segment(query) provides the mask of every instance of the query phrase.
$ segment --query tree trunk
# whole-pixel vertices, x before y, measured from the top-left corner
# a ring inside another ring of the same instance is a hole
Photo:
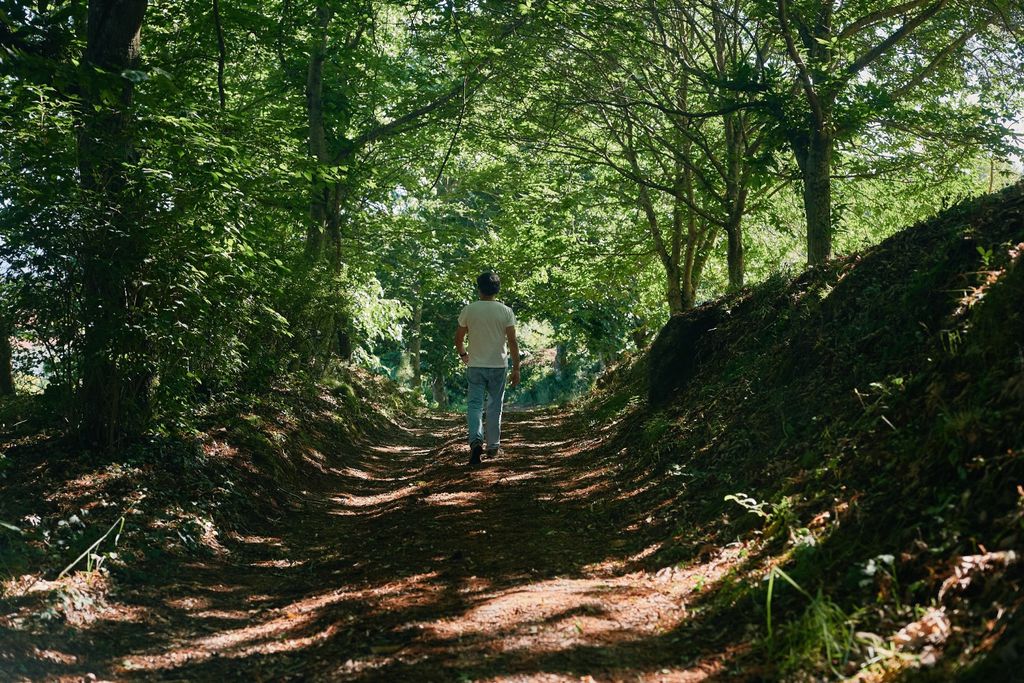
[[[681,314],[688,308],[685,295],[681,285],[679,268],[677,267],[666,269],[667,285],[667,299],[671,315]]]
[[[410,361],[413,374],[413,385],[417,390],[421,390],[422,375],[421,356],[422,335],[421,330],[422,316],[423,310],[421,302],[417,301],[415,305],[412,324],[410,330],[412,334],[412,338],[410,344]]]
[[[803,179],[803,198],[807,227],[807,265],[817,265],[826,262],[832,254],[831,177],[831,165],[834,140],[826,124],[812,126],[806,146],[796,150],[796,155]]]
[[[446,410],[448,407],[448,400],[444,378],[441,374],[435,374],[432,383],[432,393],[434,402],[435,402],[440,410]]]
[[[85,54],[82,63],[80,123],[78,137],[78,156],[81,187],[95,211],[87,220],[89,226],[81,245],[83,344],[80,435],[86,445],[109,451],[142,431],[148,422],[150,377],[147,367],[148,347],[136,314],[143,304],[138,279],[148,254],[145,238],[140,228],[139,196],[133,198],[126,166],[135,156],[131,116],[134,83],[120,74],[137,67],[141,31],[147,0],[90,0],[88,7]],[[116,102],[110,103],[103,95],[112,88],[121,90]]]
[[[727,250],[728,290],[735,291],[743,287],[745,274],[744,251],[742,235],[742,221],[746,206],[748,175],[747,170],[743,165],[747,150],[746,137],[742,129],[744,125],[743,117],[734,113],[723,115],[723,126],[726,148],[727,172],[725,198],[726,204],[725,228],[727,235]]]
[[[696,257],[686,292],[688,296],[688,309],[696,304],[696,292],[702,279],[704,269],[712,253],[714,245],[718,238],[720,230],[717,224],[703,230],[696,251]]]
[[[335,350],[340,359],[347,362],[352,358],[353,351],[351,334],[349,329],[350,321],[349,316],[342,314],[335,316],[335,329],[334,334],[336,346]]]
[[[326,223],[326,241],[330,248],[328,255],[328,262],[332,273],[340,273],[342,266],[342,207],[347,186],[341,182],[335,182],[329,193],[330,202],[327,208]]]
[[[728,277],[729,282],[728,287],[731,292],[741,289],[744,284],[744,251],[742,239],[742,214],[728,216],[727,233],[728,240],[727,255]]]
[[[310,53],[306,87],[308,139],[308,150],[310,158],[318,166],[313,170],[310,189],[310,222],[308,226],[305,250],[309,262],[315,262],[321,254],[330,204],[330,187],[321,177],[319,167],[329,162],[323,111],[323,68],[326,57],[327,31],[333,12],[327,7],[322,5],[317,8],[317,26],[310,45]]]
[[[680,281],[680,259],[682,215],[679,210],[679,200],[677,187],[676,204],[673,211],[671,243],[667,243],[662,232],[654,202],[646,185],[639,184],[637,198],[638,204],[647,221],[650,235],[657,255],[662,263],[666,276],[666,297],[669,307],[671,316],[685,311],[685,303]],[[624,152],[634,174],[638,177],[642,175],[635,152],[628,144]],[[631,123],[627,121],[629,135],[632,135]],[[677,172],[677,185],[681,186]],[[679,159],[677,158],[677,171],[679,167]]]
[[[556,379],[560,381],[563,377],[563,373],[565,366],[566,347],[565,344],[560,343],[556,345],[556,351],[554,361],[554,374]]]
[[[0,396],[12,396],[15,392],[13,376],[11,335],[12,331],[8,323],[0,318]]]

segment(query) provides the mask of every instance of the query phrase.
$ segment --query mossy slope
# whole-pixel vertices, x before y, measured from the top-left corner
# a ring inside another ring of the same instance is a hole
[[[696,562],[705,548],[740,539],[756,548],[743,568],[749,588],[715,604],[725,622],[764,618],[764,588],[757,580],[776,564],[808,591],[852,617],[846,625],[875,635],[854,639],[830,665],[820,640],[797,647],[777,633],[754,655],[776,676],[859,674],[891,678],[918,671],[942,681],[957,676],[989,680],[1023,655],[1015,558],[1024,540],[1024,284],[1024,185],[961,204],[864,252],[709,303],[670,322],[653,345],[643,372],[628,368],[589,406],[593,419],[623,418],[614,451],[637,482],[655,482],[650,498],[669,497],[660,531],[669,535],[655,561]],[[890,636],[934,607],[951,619],[953,634],[894,650]],[[781,587],[775,597],[776,620],[796,625],[806,620],[807,598]],[[966,592],[948,588],[938,598],[943,582],[965,564],[961,557],[992,554]],[[724,497],[742,492],[752,512]],[[936,659],[935,668],[914,668]]]

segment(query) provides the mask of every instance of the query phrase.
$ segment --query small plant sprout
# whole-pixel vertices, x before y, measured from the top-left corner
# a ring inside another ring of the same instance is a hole
[[[726,495],[723,500],[735,502],[747,511],[764,519],[768,519],[771,515],[770,509],[772,505],[766,501],[758,501],[752,497],[744,493],[740,492],[735,494]]]
[[[981,258],[982,266],[983,270],[989,270],[992,264],[994,253],[991,248],[986,248],[980,245],[976,247],[978,253]]]

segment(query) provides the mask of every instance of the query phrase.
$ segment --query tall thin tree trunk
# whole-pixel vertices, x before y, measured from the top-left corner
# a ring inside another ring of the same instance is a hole
[[[440,410],[446,410],[448,407],[448,400],[444,378],[441,374],[435,374],[432,383],[432,393],[434,401]]]
[[[338,315],[335,320],[336,353],[341,360],[346,361],[351,360],[353,352],[352,343],[352,338],[349,330],[350,320],[347,315]]]
[[[683,274],[681,280],[684,308],[688,310],[694,306],[696,298],[696,287],[699,280],[699,267],[697,263],[699,256],[699,240],[695,213],[690,207],[695,200],[692,178],[692,173],[688,165],[684,171],[684,189],[690,202],[686,208],[687,243]],[[690,153],[688,145],[686,153]]]
[[[704,269],[712,253],[712,248],[718,237],[720,229],[716,224],[711,227],[704,230],[698,244],[695,261],[692,273],[692,278],[690,306],[695,305],[695,295],[700,283],[702,279]]]
[[[676,122],[678,128],[675,135],[678,147],[674,161],[673,204],[673,243],[672,260],[675,267],[675,284],[670,284],[669,296],[671,313],[681,312],[692,307],[695,301],[695,286],[694,269],[698,239],[696,217],[693,208],[695,201],[692,164],[692,139],[689,132],[694,123],[688,116]],[[677,76],[676,104],[680,111],[689,111],[689,73],[684,69],[679,69]],[[681,47],[684,58],[689,59],[688,33],[684,24],[680,29]]]
[[[727,232],[728,243],[727,248],[728,287],[731,292],[743,288],[745,271],[744,256],[744,250],[742,238],[742,214],[733,214],[728,217]]]
[[[831,167],[834,140],[827,128],[827,124],[821,124],[814,127],[809,136],[806,147],[802,153],[798,150],[796,155],[803,179],[803,200],[807,225],[807,265],[818,265],[828,260],[832,254]]]
[[[330,272],[337,273],[341,271],[342,216],[347,197],[347,186],[345,182],[325,177],[324,169],[332,164],[325,121],[323,95],[323,72],[327,54],[328,30],[335,11],[322,1],[316,8],[316,24],[310,43],[310,52],[306,86],[306,99],[309,157],[315,165],[310,182],[310,218],[306,234],[305,253],[308,263],[315,264],[324,256],[325,243],[330,249],[326,259]],[[328,324],[327,341],[327,355],[322,361],[325,370],[332,350],[344,361],[350,360],[352,351],[348,317],[339,312],[334,312]],[[348,158],[343,155],[342,161]]]
[[[563,342],[556,345],[556,351],[554,359],[554,374],[557,380],[562,381],[565,364],[566,346]]]
[[[327,39],[327,30],[333,14],[333,10],[321,4],[317,9],[317,24],[310,46],[310,53],[306,87],[308,139],[308,150],[310,158],[318,166],[313,171],[310,190],[310,217],[305,248],[307,259],[314,263],[321,254],[331,201],[329,185],[322,179],[319,167],[329,163],[323,107],[323,68],[326,57]]]
[[[726,149],[727,174],[725,198],[726,204],[725,228],[727,235],[727,253],[728,287],[730,291],[735,291],[743,287],[745,273],[744,250],[742,235],[742,221],[746,206],[747,188],[747,179],[743,164],[746,148],[746,140],[742,130],[743,124],[742,118],[733,112],[723,115],[723,126]]]
[[[11,336],[12,331],[7,321],[0,318],[0,396],[10,396],[14,394],[15,390],[13,377]]]
[[[421,390],[422,374],[421,360],[420,356],[421,352],[422,336],[422,318],[423,308],[419,297],[418,286],[417,289],[417,300],[414,308],[412,324],[410,330],[412,334],[412,338],[410,344],[410,357],[411,367],[413,374],[413,385],[418,391]]]
[[[94,207],[81,247],[83,344],[80,434],[85,444],[108,451],[141,432],[149,420],[148,345],[136,319],[142,301],[138,279],[148,253],[144,235],[139,228],[139,196],[133,196],[126,166],[135,158],[132,118],[133,82],[120,74],[138,66],[140,35],[147,4],[146,0],[90,0],[88,7],[85,54],[82,63],[82,102],[78,139],[78,157],[81,187]],[[110,87],[121,88],[117,101],[111,104],[104,94]]]

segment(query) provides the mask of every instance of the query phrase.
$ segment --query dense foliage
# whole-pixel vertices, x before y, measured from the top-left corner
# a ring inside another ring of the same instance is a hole
[[[533,365],[519,399],[538,402],[566,396],[621,350],[642,345],[670,314],[804,260],[814,263],[882,238],[955,199],[1005,185],[1019,173],[1018,116],[1022,102],[1021,7],[1010,1],[919,0],[906,3],[739,0],[624,2],[314,0],[14,2],[0,2],[0,394],[42,376],[49,407],[91,446],[110,449],[154,428],[172,429],[188,421],[196,406],[229,393],[260,391],[285,374],[320,378],[338,363],[355,362],[391,372],[444,406],[460,383],[450,335],[477,271],[495,267],[505,282],[504,298],[520,315]]]

